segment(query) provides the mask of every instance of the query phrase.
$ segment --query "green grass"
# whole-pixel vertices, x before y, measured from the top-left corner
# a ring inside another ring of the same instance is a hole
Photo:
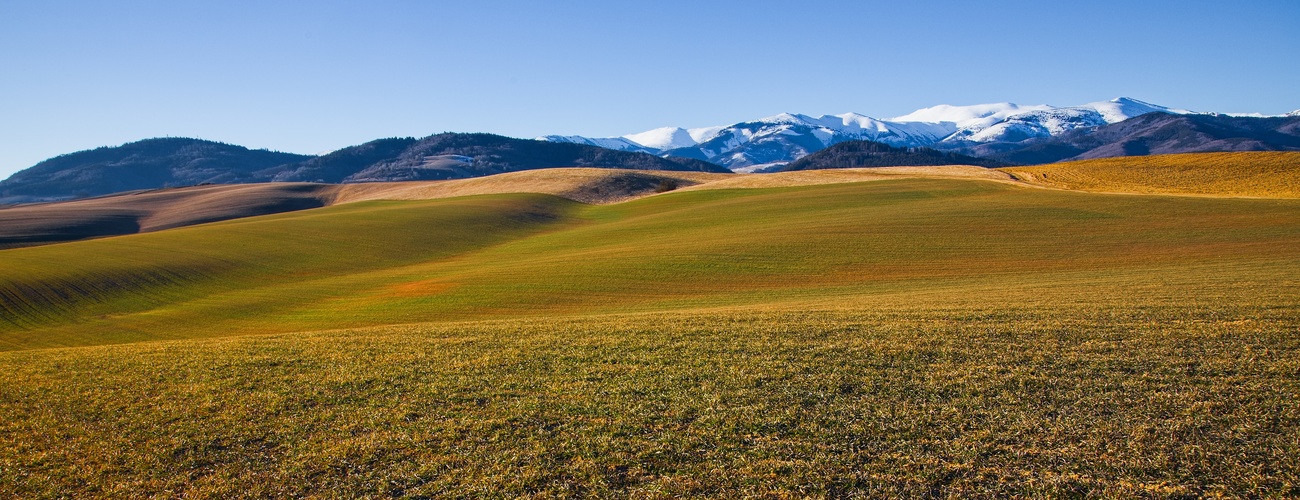
[[[907,179],[793,188],[680,191],[615,205],[587,206],[544,195],[495,195],[416,202],[364,203],[115,238],[0,252],[0,496],[21,497],[622,497],[989,496],[1296,497],[1300,489],[1300,200],[1111,195],[1045,190],[974,180]]]
[[[913,179],[799,188],[680,192],[615,205],[585,206],[542,195],[498,195],[418,202],[365,203],[118,238],[5,251],[6,267],[0,271],[0,295],[9,326],[0,326],[0,345],[17,348],[298,331],[437,321],[802,304],[888,304],[917,300],[1005,302],[1069,300],[1090,288],[1089,300],[1104,300],[1118,290],[1144,286],[1179,300],[1216,301],[1262,290],[1283,291],[1300,280],[1300,201],[1107,196],[1019,188],[991,182]]]
[[[248,321],[268,326],[261,314],[318,302],[353,291],[333,286],[333,280],[456,256],[566,223],[579,204],[545,195],[503,195],[420,202],[365,202],[309,211],[253,218],[145,234],[5,251],[0,281],[0,348],[93,344],[225,334],[246,333],[237,326]],[[284,331],[273,327],[263,331]]]

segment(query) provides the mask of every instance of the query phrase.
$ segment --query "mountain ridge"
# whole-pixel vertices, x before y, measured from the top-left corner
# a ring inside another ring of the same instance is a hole
[[[722,172],[769,172],[838,143],[866,140],[902,148],[925,148],[1012,164],[1036,164],[1072,159],[1163,153],[1300,149],[1300,110],[1280,116],[1205,113],[1169,108],[1128,97],[1067,107],[1000,103],[966,106],[938,105],[885,120],[854,113],[814,116],[789,112],[723,127],[680,128],[666,127],[615,138],[586,138],[578,136],[545,136],[533,141],[490,134],[436,134],[424,138],[398,137],[380,139],[315,156],[256,150],[198,139],[160,138],[66,154],[41,162],[0,182],[0,204],[73,199],[125,191],[214,183],[284,182],[321,182],[338,183],[452,179],[539,168],[585,167]]]
[[[199,139],[167,137],[140,140],[114,147],[107,146],[60,155],[18,172],[0,182],[0,203],[19,201],[42,201],[49,198],[49,193],[59,192],[55,198],[80,198],[135,190],[212,183],[244,183],[260,179],[255,172],[277,165],[307,160],[311,156],[265,150],[253,150],[240,146]]]
[[[1081,129],[1055,136],[1025,141],[1010,151],[994,151],[999,145],[993,144],[960,150],[980,156],[1017,164],[1040,164],[1071,160],[1083,160],[1113,157],[1202,152],[1267,151],[1300,151],[1300,117],[1248,117],[1207,114],[1176,115],[1163,113],[1150,113],[1124,121],[1087,130]]]
[[[582,136],[544,135],[536,139],[551,142],[575,142],[652,153],[656,155],[689,157],[712,162],[736,171],[770,171],[831,145],[849,140],[870,140],[899,147],[927,147],[974,156],[982,156],[1034,145],[1079,130],[1090,131],[1151,113],[1232,118],[1279,118],[1300,116],[1300,111],[1271,116],[1255,113],[1213,113],[1174,108],[1128,97],[1070,106],[1002,104],[938,105],[890,118],[872,118],[859,113],[827,114],[817,117],[794,113],[783,113],[724,126],[698,128],[668,127],[610,138],[586,138]],[[1218,151],[1214,149],[1194,149],[1198,151]]]
[[[966,165],[986,167],[990,168],[1008,166],[1007,163],[983,158],[979,158],[927,148],[900,148],[881,143],[869,141],[847,141],[838,143],[789,163],[777,171],[793,171],[827,169],[860,168],[898,166],[923,166]]]
[[[608,138],[590,138],[578,136],[541,136],[538,140],[557,142],[574,142],[672,156],[681,156],[705,160],[739,171],[753,166],[789,162],[836,143],[852,140],[868,140],[896,147],[934,147],[946,149],[984,143],[1018,141],[1058,135],[1075,129],[1102,126],[1153,112],[1189,114],[1193,111],[1171,108],[1125,97],[1075,106],[1019,105],[1009,102],[963,106],[937,105],[893,118],[879,119],[857,113],[814,116],[792,113],[785,113],[726,126],[695,128],[666,127],[645,132]]]
[[[423,138],[387,138],[341,149],[318,157],[255,150],[198,139],[181,138],[147,139],[118,146],[81,151],[51,158],[0,182],[0,203],[10,204],[75,199],[134,190],[205,184],[239,184],[261,182],[299,182],[340,183],[456,179],[543,168],[576,167],[647,170],[725,172],[730,170],[704,161],[685,158],[664,158],[649,154],[567,143],[552,143],[487,134],[440,133]]]

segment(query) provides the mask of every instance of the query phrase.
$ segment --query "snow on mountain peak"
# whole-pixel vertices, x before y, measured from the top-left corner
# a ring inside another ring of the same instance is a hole
[[[692,146],[697,142],[686,129],[678,127],[663,127],[640,133],[624,135],[623,138],[647,147],[663,150]]]
[[[1090,109],[1099,112],[1107,123],[1116,123],[1137,116],[1153,112],[1165,112],[1183,114],[1189,113],[1184,110],[1175,110],[1165,107],[1126,97],[1120,97],[1115,99],[1090,103],[1076,107],[1082,109]]]
[[[727,128],[726,126],[714,126],[708,127],[687,129],[688,134],[698,143],[710,140],[716,137],[719,133]]]
[[[879,131],[884,131],[887,127],[885,123],[870,117],[856,113],[851,112],[839,115],[827,115],[820,118],[819,121],[824,122],[829,122],[833,125],[837,124],[843,128],[874,130]]]
[[[780,114],[763,118],[755,121],[761,123],[780,124],[807,125],[812,120],[806,115],[787,113],[780,113]]]
[[[663,127],[639,133],[624,135],[617,139],[629,141],[644,147],[666,151],[672,149],[694,146],[698,144],[712,139],[728,127],[722,126],[712,126],[699,128],[685,129],[678,127]]]
[[[643,151],[647,149],[641,145],[621,137],[611,138],[591,138],[580,136],[547,135],[535,138],[535,140],[554,142],[562,142],[582,144],[624,151]]]
[[[968,143],[1012,143],[1034,138],[1055,136],[1075,129],[1098,127],[1151,112],[1190,113],[1124,97],[1069,107],[1045,105],[1023,105],[1007,102],[961,106],[943,105],[920,109],[905,115],[883,120],[856,113],[814,116],[792,113],[785,113],[726,126],[695,128],[665,127],[619,137],[595,138],[548,136],[542,140],[584,143],[628,151],[641,151],[659,154],[680,150],[671,154],[702,158],[735,169],[787,162],[836,143],[851,140],[870,140],[903,147],[938,147]]]
[[[1300,109],[1291,112],[1284,115],[1284,116],[1289,117],[1300,117]]]
[[[941,105],[920,109],[906,115],[888,119],[893,122],[917,122],[940,123],[947,122],[955,124],[958,128],[987,127],[1015,115],[1035,111],[1043,111],[1053,109],[1048,105],[1022,106],[1008,102],[1001,103],[982,104],[963,106]]]

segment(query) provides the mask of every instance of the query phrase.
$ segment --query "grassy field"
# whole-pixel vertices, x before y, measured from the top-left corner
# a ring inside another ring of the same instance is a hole
[[[502,496],[842,496],[850,493],[875,496],[1296,496],[1300,453],[1300,323],[1294,307],[1131,308],[1083,307],[721,313],[661,313],[561,320],[516,320],[16,352],[2,356],[8,383],[1,385],[0,490],[21,497],[61,496],[341,497]]]
[[[1024,182],[1058,188],[1098,192],[1158,194],[1184,194],[1278,198],[1300,198],[1300,152],[1235,152],[1231,153],[1201,153],[1108,158],[1023,167],[999,168]]]
[[[1008,302],[1068,300],[1087,290],[1094,301],[1134,287],[1189,300],[1235,300],[1261,290],[1281,292],[1300,278],[1300,202],[1289,200],[1243,200],[1093,195],[1022,188],[992,182],[910,179],[794,188],[705,190],[674,193],[613,205],[582,205],[547,195],[498,195],[409,202],[370,202],[130,236],[6,251],[0,278],[0,346],[14,349],[458,320],[799,304],[887,304],[921,300]]]
[[[900,178],[896,180],[759,189],[688,189],[611,205],[587,205],[543,194],[501,194],[418,201],[373,201],[115,238],[0,251],[0,459],[0,495],[31,497],[195,496],[199,497],[682,496],[1300,496],[1300,200],[1113,195],[1038,189],[979,179]]]

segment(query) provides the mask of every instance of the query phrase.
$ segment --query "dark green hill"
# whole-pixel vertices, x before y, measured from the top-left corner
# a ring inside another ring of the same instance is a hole
[[[387,161],[397,157],[418,141],[412,137],[379,139],[356,146],[348,147],[288,166],[282,166],[261,173],[273,181],[294,181],[336,183],[342,182],[349,176],[371,165]]]
[[[208,141],[176,138],[150,139],[113,147],[106,147],[59,156],[25,170],[0,183],[0,204],[74,199],[127,191],[213,183],[228,184],[267,182],[317,182],[336,183],[456,179],[543,168],[567,167],[716,172],[730,172],[721,166],[694,159],[660,157],[644,153],[617,151],[593,146],[519,139],[489,134],[442,133],[421,139],[409,138],[380,139],[316,157],[259,150]]]
[[[849,168],[904,166],[970,165],[988,167],[999,167],[1008,165],[998,161],[952,153],[947,153],[927,148],[901,148],[871,141],[849,141],[836,144],[786,165],[783,171]]]
[[[394,158],[373,163],[344,178],[342,182],[358,182],[449,179],[475,177],[515,171],[560,167],[582,167],[628,169],[719,172],[730,172],[723,167],[704,161],[678,158],[668,159],[644,153],[618,151],[594,146],[511,138],[497,135],[479,133],[471,134],[445,133],[423,138],[410,145]]]
[[[255,172],[285,164],[301,162],[310,156],[262,150],[252,150],[239,146],[191,138],[157,138],[143,140],[114,147],[104,147],[57,156],[17,173],[0,183],[0,203],[43,201],[86,197],[126,191],[214,183],[242,183],[263,180]]]

